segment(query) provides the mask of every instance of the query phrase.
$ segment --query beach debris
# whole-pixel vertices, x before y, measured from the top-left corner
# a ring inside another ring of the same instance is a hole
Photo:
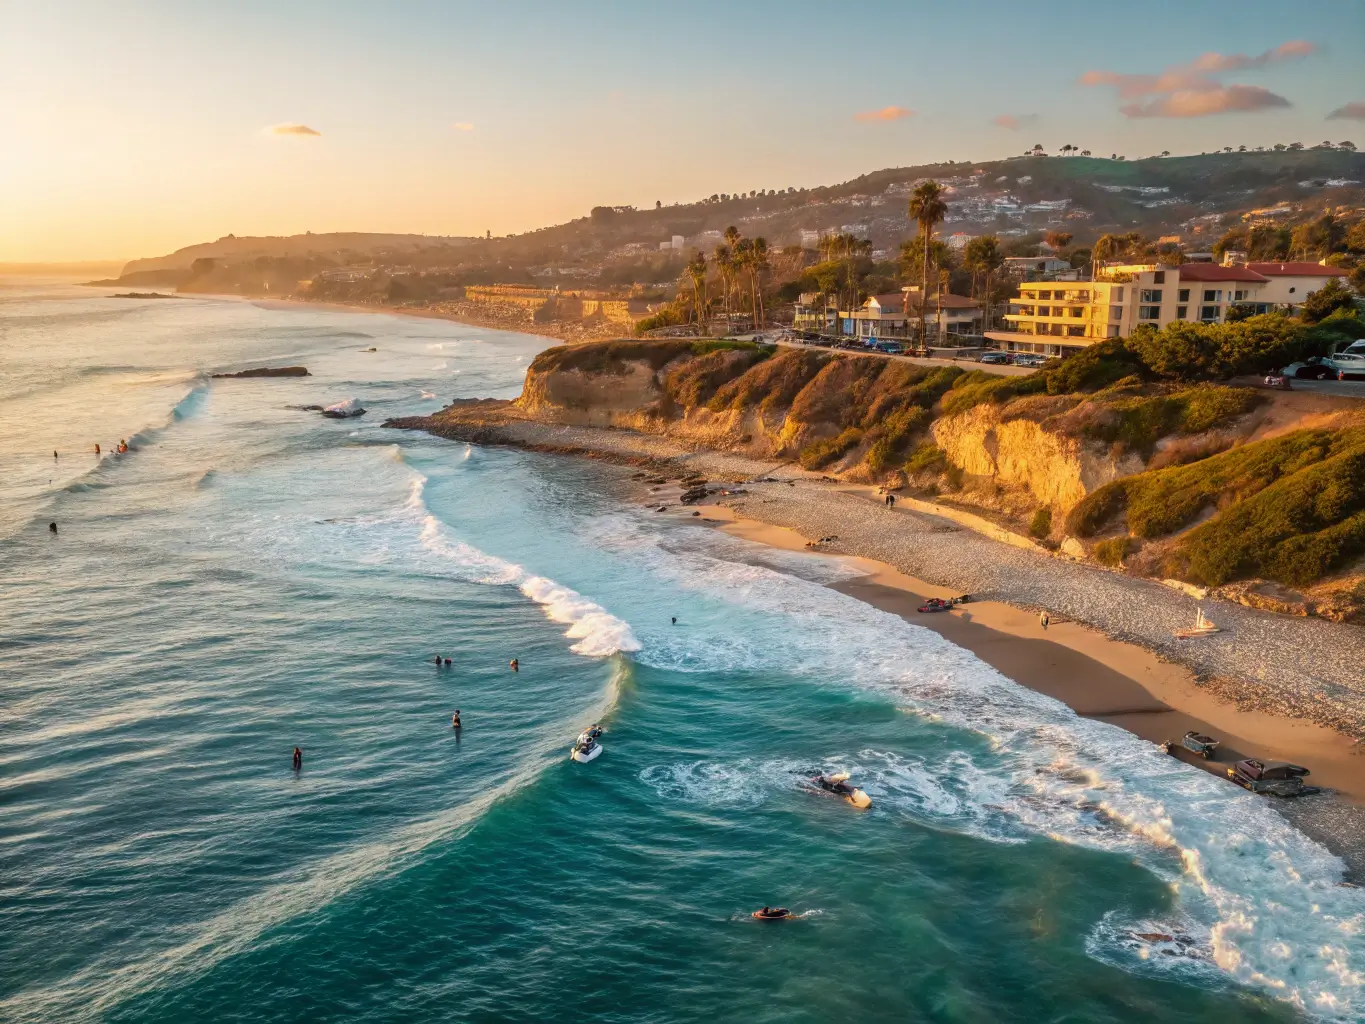
[[[1311,773],[1307,768],[1285,762],[1244,759],[1227,770],[1228,778],[1236,784],[1254,793],[1288,798],[1319,793],[1321,788],[1304,784],[1303,778]]]
[[[324,417],[339,419],[352,418],[364,415],[366,411],[360,404],[359,400],[355,398],[350,398],[323,408],[321,412]]]
[[[1221,632],[1221,629],[1205,617],[1202,610],[1202,606],[1198,606],[1195,625],[1188,629],[1176,630],[1173,635],[1179,639],[1197,638]]]
[[[693,504],[706,498],[710,492],[706,486],[697,486],[684,491],[681,495],[679,500],[682,504],[687,505]]]

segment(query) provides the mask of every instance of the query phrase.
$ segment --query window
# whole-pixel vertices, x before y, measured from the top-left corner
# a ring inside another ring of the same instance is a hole
[[[1233,292],[1233,301],[1241,301],[1247,296],[1247,292],[1243,290],[1238,290]]]
[[[1203,293],[1203,302],[1222,302],[1222,290],[1205,290]]]
[[[1200,317],[1201,321],[1208,322],[1217,321],[1219,317],[1219,306],[1201,306]]]
[[[1188,306],[1178,306],[1176,313],[1176,318],[1180,320],[1184,320],[1188,318]]]
[[[1088,302],[1090,298],[1090,293],[1084,290],[1077,293],[1077,300],[1084,302]]]
[[[1154,273],[1154,283],[1159,284],[1164,284],[1165,278],[1165,271],[1158,271]]]
[[[1143,289],[1141,292],[1141,301],[1145,303],[1160,303],[1162,300],[1162,290],[1158,289]]]
[[[1152,305],[1147,306],[1140,306],[1138,315],[1140,320],[1159,320],[1160,316],[1160,306]]]
[[[1110,306],[1110,320],[1121,320],[1123,313],[1123,306]]]
[[[1063,334],[1064,328],[1062,324],[1052,324],[1050,334],[1059,336]]]
[[[1083,318],[1085,311],[1083,307],[1074,307],[1067,310],[1068,315],[1074,318]]]
[[[1119,303],[1124,302],[1124,287],[1121,286],[1113,289],[1111,297],[1111,301]]]
[[[1036,294],[1038,298],[1044,300],[1050,300],[1052,297],[1052,291],[1040,291]]]
[[[1180,289],[1178,292],[1178,301],[1183,302],[1188,302],[1190,297],[1190,289]]]
[[[1118,325],[1109,325],[1107,329],[1108,332],[1107,336],[1111,338],[1115,338],[1119,337],[1120,329]]]
[[[1289,289],[1289,294],[1293,294],[1296,292],[1296,288],[1292,287],[1290,288]]]
[[[1067,336],[1074,337],[1084,337],[1084,327],[1081,325],[1067,325]]]

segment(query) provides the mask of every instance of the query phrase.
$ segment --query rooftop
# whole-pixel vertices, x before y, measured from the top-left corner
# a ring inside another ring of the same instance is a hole
[[[1270,277],[1283,276],[1347,277],[1347,272],[1340,268],[1307,261],[1303,262],[1256,262],[1246,264],[1247,268],[1258,274]]]
[[[1225,266],[1203,263],[1187,263],[1179,266],[1180,280],[1185,281],[1216,282],[1234,282],[1265,283],[1267,278],[1245,266]]]

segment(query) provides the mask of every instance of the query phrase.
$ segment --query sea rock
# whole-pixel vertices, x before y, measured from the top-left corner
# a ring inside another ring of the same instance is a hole
[[[220,379],[252,378],[261,377],[303,377],[310,376],[309,370],[302,366],[289,366],[276,368],[266,367],[249,369],[234,373],[222,373],[212,374],[213,378]]]
[[[683,492],[680,497],[680,502],[685,505],[689,505],[705,499],[710,493],[708,487],[704,486],[697,486],[689,489]]]
[[[322,415],[329,418],[340,419],[358,417],[364,415],[366,411],[360,404],[357,398],[350,398],[322,409]]]
[[[1219,591],[1219,596],[1253,608],[1304,617],[1313,615],[1315,611],[1314,603],[1303,595],[1272,581],[1253,580],[1226,586]]]

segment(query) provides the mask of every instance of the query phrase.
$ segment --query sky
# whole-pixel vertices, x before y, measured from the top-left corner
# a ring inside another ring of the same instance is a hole
[[[1196,153],[1228,146],[1351,140],[1365,148],[1365,1],[1149,0],[1136,4],[986,2],[714,2],[344,2],[0,0],[0,261],[118,259],[157,255],[222,236],[340,230],[503,235],[570,220],[599,205],[689,202],[716,193],[831,184],[882,168],[937,161],[1001,159],[1040,143],[1054,154],[1064,143],[1101,154]]]

